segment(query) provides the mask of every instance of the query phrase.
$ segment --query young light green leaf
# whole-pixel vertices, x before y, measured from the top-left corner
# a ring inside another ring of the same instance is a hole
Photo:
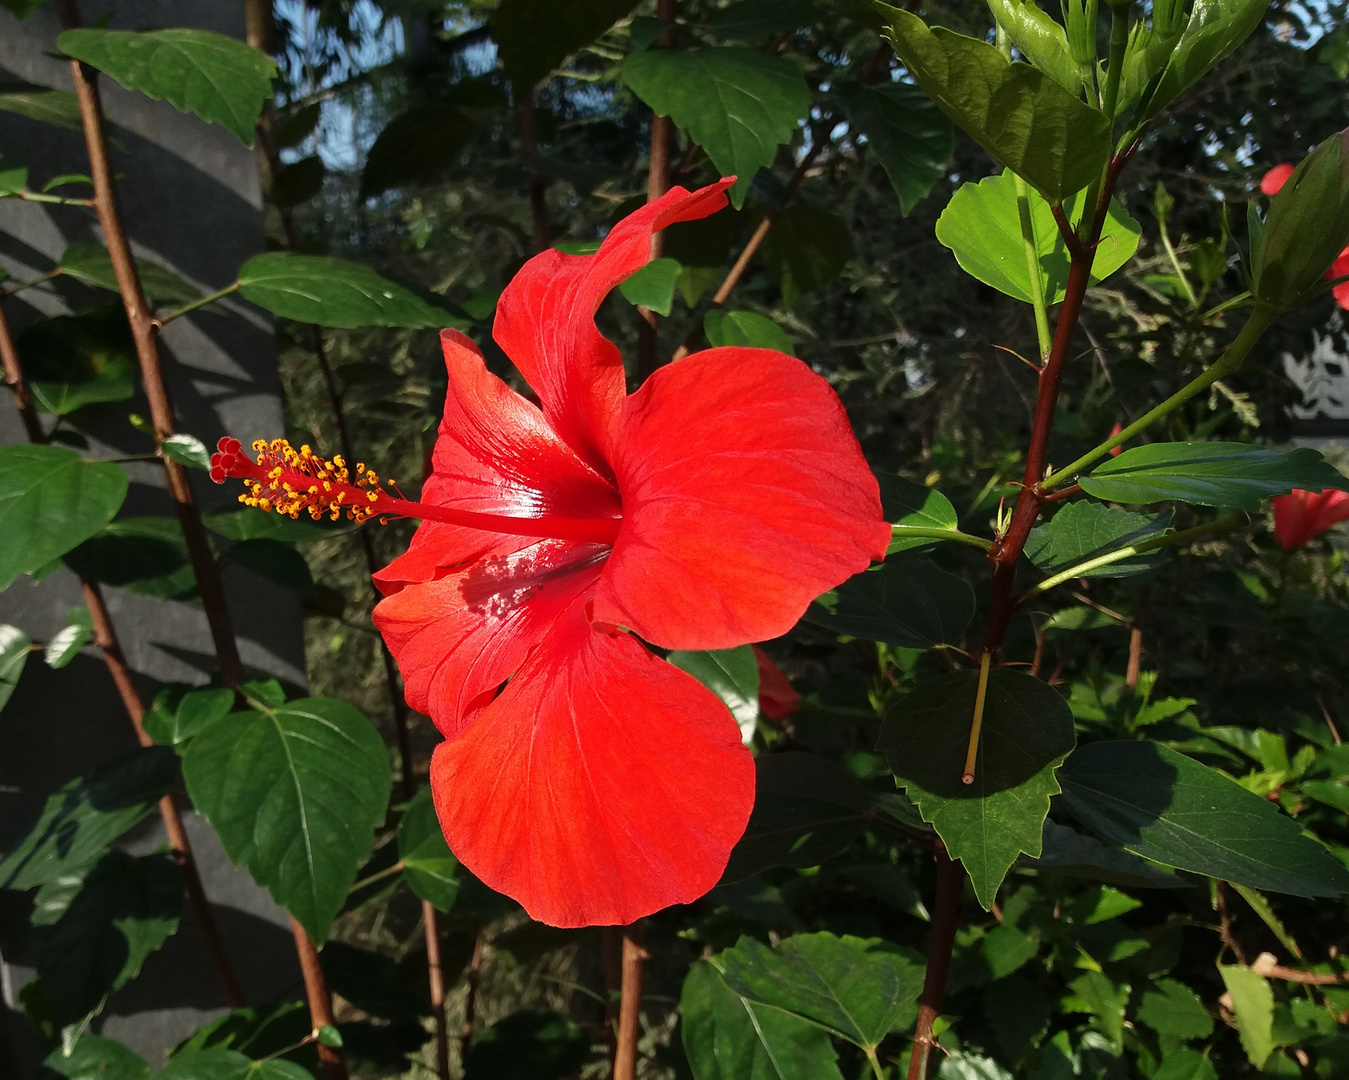
[[[1214,1023],[1197,994],[1187,986],[1172,979],[1162,979],[1153,983],[1148,991],[1143,994],[1137,1013],[1138,1019],[1159,1034],[1179,1039],[1205,1039],[1212,1033]]]
[[[459,886],[459,863],[449,849],[437,818],[429,785],[422,786],[405,808],[397,830],[399,855],[404,864],[404,879],[416,895],[442,911],[449,911],[457,897]]]
[[[231,714],[206,726],[191,742],[183,758],[183,772],[192,801],[214,827],[230,860],[248,869],[256,881],[301,923],[316,942],[322,942],[373,843],[374,829],[383,821],[391,783],[387,755],[380,736],[365,717],[343,702],[310,697],[287,703],[274,710]]]
[[[0,93],[0,110],[23,116],[69,130],[78,131],[83,128],[78,100],[74,92],[41,88]]]
[[[1153,515],[1132,512],[1084,501],[1066,503],[1047,523],[1032,530],[1025,545],[1024,553],[1039,570],[1051,575],[1081,562],[1168,531],[1171,518],[1169,513]],[[1168,554],[1165,548],[1085,572],[1084,577],[1124,577],[1152,569],[1164,562]]]
[[[0,591],[9,586],[20,573],[30,573],[52,562],[103,528],[121,507],[129,484],[125,471],[117,464],[87,461],[75,453],[57,447],[36,445],[0,446],[0,520],[5,521],[5,542],[0,547]]]
[[[371,148],[361,175],[359,198],[366,199],[395,187],[434,179],[452,165],[473,139],[475,125],[459,108],[436,104],[417,107],[397,117],[382,131]]]
[[[851,125],[866,138],[870,152],[885,170],[905,217],[930,193],[934,185],[945,175],[950,157],[954,151],[954,127],[921,88],[904,83],[887,83],[876,86],[845,82],[835,85],[832,91],[840,100]]]
[[[209,470],[210,453],[200,439],[190,434],[175,434],[165,438],[160,445],[165,456],[186,467]]]
[[[706,151],[720,174],[739,178],[728,194],[736,209],[742,207],[755,173],[773,163],[779,146],[790,141],[811,106],[811,92],[798,67],[783,57],[739,47],[687,50],[657,49],[631,54],[620,71],[624,83],[658,115],[668,116]]]
[[[710,344],[714,347],[738,346],[772,349],[792,356],[796,355],[790,339],[776,322],[766,316],[746,311],[728,311],[715,307],[704,316],[704,330]]]
[[[1034,0],[989,0],[989,6],[995,20],[1029,64],[1047,75],[1076,98],[1081,94],[1083,82],[1081,72],[1072,56],[1065,28],[1044,12]]]
[[[277,70],[275,63],[262,52],[224,35],[203,30],[180,28],[135,32],[87,28],[64,31],[57,39],[57,47],[67,55],[84,62],[109,75],[127,89],[139,91],[156,100],[166,99],[181,111],[193,113],[205,121],[219,123],[247,146],[252,146],[255,125],[265,103],[271,98],[271,81]]]
[[[93,636],[92,620],[87,607],[78,607],[71,610],[68,616],[66,625],[49,642],[44,654],[44,659],[48,666],[56,669],[65,668]]]
[[[696,678],[716,694],[729,709],[740,730],[742,739],[747,745],[754,735],[759,714],[758,692],[759,678],[757,662],[751,647],[746,645],[724,650],[676,650],[668,653],[667,661]]]
[[[1250,968],[1233,965],[1219,965],[1219,971],[1231,999],[1233,1012],[1242,1047],[1252,1065],[1257,1069],[1262,1068],[1276,1046],[1273,1033],[1274,1003],[1273,992],[1266,980]]]
[[[6,704],[14,692],[27,661],[31,645],[31,639],[15,626],[0,623],[0,710]]]
[[[68,245],[62,255],[59,264],[63,273],[92,285],[114,292],[119,292],[119,286],[108,249],[101,244],[80,242]],[[171,306],[184,305],[201,299],[203,293],[160,264],[139,257],[135,261],[139,278],[147,299],[158,306]]]
[[[676,282],[683,268],[675,259],[657,258],[647,264],[619,284],[619,289],[624,298],[633,305],[645,307],[666,317],[671,313]]]
[[[859,573],[813,603],[804,618],[836,632],[907,648],[930,648],[938,644],[955,643],[974,615],[974,593],[964,580],[942,570],[926,559],[890,559],[877,569]]]
[[[761,249],[762,259],[781,289],[783,304],[791,305],[804,294],[829,282],[842,270],[852,253],[851,231],[841,219],[825,211],[808,206],[794,205],[778,214]]]

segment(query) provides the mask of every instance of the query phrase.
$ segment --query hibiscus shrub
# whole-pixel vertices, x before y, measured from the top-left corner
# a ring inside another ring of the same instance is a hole
[[[152,1066],[96,1031],[107,1000],[174,931],[186,895],[231,1009],[152,1064],[163,1078],[347,1076],[829,1078],[1344,1076],[1349,1070],[1349,972],[1340,956],[1349,858],[1344,559],[1327,532],[1349,517],[1349,478],[1315,449],[1278,445],[1295,400],[1279,358],[1340,332],[1336,304],[1349,305],[1349,138],[1339,97],[1280,127],[1262,118],[1272,56],[1328,100],[1323,68],[1345,65],[1335,14],[1231,0],[897,7],[840,0],[561,4],[383,4],[405,30],[408,63],[336,81],[364,7],[280,5],[281,71],[256,48],[203,31],[84,28],[59,4],[74,88],[0,105],[82,127],[91,178],[0,174],[0,195],[96,212],[108,248],[92,275],[121,295],[166,482],[218,655],[219,678],[139,700],[101,594],[165,572],[120,520],[127,473],[80,451],[81,406],[128,400],[134,383],[83,363],[37,377],[0,318],[0,354],[29,442],[0,447],[0,586],[68,565],[88,602],[44,651],[57,668],[87,644],[103,653],[143,749],[70,782],[0,862],[0,888],[31,894],[37,972],[17,1001],[50,1050],[43,1076],[140,1080]],[[259,142],[275,250],[250,260],[217,294],[161,302],[164,270],[131,260],[97,101],[98,73]],[[279,318],[294,429],[325,432],[326,446],[177,430],[154,341],[163,324],[236,292]],[[193,489],[210,477],[243,503],[224,535],[266,538],[294,568],[312,541],[342,591],[273,572],[306,594],[317,696],[302,697],[244,670]],[[292,917],[305,1002],[245,1002],[201,891],[176,803],[186,795],[225,849]],[[325,175],[318,103],[346,95],[351,125],[382,115],[359,173]],[[20,626],[0,626],[0,707],[36,647]],[[117,842],[158,805],[174,855],[129,856]],[[1211,122],[1212,69],[1249,93],[1231,129]],[[419,292],[331,250],[351,240],[432,287]],[[376,635],[347,640],[331,600],[368,608]],[[134,572],[88,556],[109,535],[139,552]],[[1249,197],[1244,214],[1213,204],[1215,192]],[[1222,176],[1176,174],[1186,153]],[[0,0],[18,18],[41,4]]]

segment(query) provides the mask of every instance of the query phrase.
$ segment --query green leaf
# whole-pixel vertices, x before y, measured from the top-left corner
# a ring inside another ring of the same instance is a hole
[[[626,300],[635,306],[643,306],[666,317],[671,313],[676,282],[683,268],[676,260],[665,258],[656,258],[620,283],[619,290]]]
[[[903,528],[935,529],[958,534],[958,517],[950,501],[937,490],[896,475],[877,473],[883,513],[888,521]],[[940,538],[907,536],[897,533],[891,540],[887,554],[929,546]]]
[[[0,710],[8,702],[18,683],[30,653],[31,639],[16,627],[6,624],[0,624]]]
[[[1169,531],[1171,517],[1169,513],[1153,515],[1141,514],[1088,502],[1071,502],[1062,506],[1050,521],[1032,530],[1024,549],[1025,554],[1038,569],[1050,575],[1092,558]],[[1163,548],[1085,572],[1082,577],[1125,577],[1152,569],[1164,562],[1168,554]]]
[[[1006,172],[960,186],[937,222],[937,239],[953,252],[960,266],[972,276],[1011,297],[1030,304],[1032,297],[1013,174]],[[1065,295],[1071,259],[1048,202],[1032,189],[1027,194],[1045,300],[1049,305],[1061,302]],[[1117,200],[1112,200],[1092,265],[1091,282],[1100,283],[1127,263],[1137,249],[1142,229]],[[1079,192],[1064,203],[1070,222],[1080,218],[1086,193]]]
[[[1270,901],[1258,891],[1240,884],[1232,883],[1234,888],[1266,925],[1281,944],[1295,956],[1302,958],[1302,952],[1296,941],[1274,911]]]
[[[687,50],[657,49],[631,54],[624,62],[620,77],[637,96],[659,116],[668,116],[707,152],[719,174],[739,178],[728,194],[735,209],[742,207],[756,172],[773,164],[779,146],[790,142],[811,106],[811,92],[799,68],[786,58],[739,47]]]
[[[1169,59],[1155,90],[1140,103],[1134,122],[1148,120],[1236,49],[1261,24],[1270,0],[1196,0],[1188,20],[1173,48],[1169,49]]]
[[[828,1032],[780,1010],[756,1004],[730,990],[714,964],[723,961],[725,953],[711,961],[695,962],[685,979],[680,999],[681,1031],[684,1049],[695,1080],[843,1080]]]
[[[1050,797],[1061,790],[1054,774],[1075,743],[1074,722],[1067,704],[1057,692],[1037,678],[1005,667],[990,671],[974,782],[962,783],[978,681],[975,671],[955,671],[922,684],[899,698],[883,720],[877,746],[924,819],[935,827],[951,855],[965,864],[980,904],[990,909],[1005,874],[1020,853],[1039,857]]]
[[[34,445],[0,446],[0,520],[5,521],[5,542],[0,547],[0,591],[8,587],[20,573],[30,573],[52,562],[103,528],[120,508],[129,485],[126,473],[116,463],[88,462],[75,453],[57,447]]]
[[[316,942],[322,942],[371,848],[375,828],[383,821],[391,785],[388,758],[381,738],[365,717],[343,702],[309,697],[284,704],[272,712],[253,711],[229,715],[208,725],[192,740],[183,758],[183,772],[191,799],[215,829],[229,858],[241,866],[302,924]]]
[[[300,543],[328,539],[352,530],[342,524],[293,519],[253,508],[244,507],[237,509],[215,511],[203,514],[203,522],[210,531],[233,540],[271,539],[291,543]]]
[[[274,136],[276,146],[282,149],[295,147],[304,142],[316,129],[322,115],[322,102],[313,102],[293,112],[284,112],[277,119]]]
[[[1211,1060],[1198,1050],[1187,1048],[1182,1048],[1166,1054],[1152,1080],[1220,1080]]]
[[[343,1040],[341,1034],[335,1026],[331,1025],[324,1025],[318,1029],[318,1041],[321,1045],[331,1047],[339,1047],[343,1046]]]
[[[293,1062],[277,1058],[255,1061],[234,1050],[216,1047],[177,1054],[170,1058],[165,1067],[154,1075],[153,1080],[313,1080],[312,1075],[303,1067]]]
[[[1012,1075],[1005,1070],[993,1059],[974,1054],[952,1051],[943,1055],[941,1064],[936,1074],[936,1080],[1013,1080]]]
[[[86,876],[82,886],[58,921],[41,934],[35,964],[46,994],[62,1023],[75,1023],[101,1008],[106,996],[135,978],[147,956],[159,948],[177,929],[182,901],[182,877],[169,855],[157,854],[136,858],[115,850],[107,852]]]
[[[46,0],[0,0],[0,6],[11,13],[15,18],[21,21],[25,19],[41,6]]]
[[[58,316],[38,321],[19,336],[16,345],[36,403],[42,411],[62,416],[90,404],[121,401],[134,396],[137,365],[134,344],[123,308],[120,304],[103,307],[72,316]]]
[[[869,799],[867,791],[842,767],[824,758],[801,752],[768,753],[757,758],[754,808],[744,834],[732,850],[722,882],[739,881],[774,866],[808,867],[818,865],[843,849],[861,833],[868,820]]]
[[[331,989],[362,1011],[382,1019],[398,1021],[426,1016],[432,1011],[424,975],[425,963],[401,963],[388,953],[359,948],[345,942],[333,941],[325,945],[322,956],[324,971]]]
[[[1136,1017],[1159,1034],[1179,1039],[1207,1039],[1212,1032],[1214,1024],[1198,995],[1188,987],[1172,979],[1161,979],[1151,984],[1151,989],[1143,994]]]
[[[103,245],[94,243],[75,243],[67,246],[61,257],[59,265],[63,273],[89,284],[117,293],[119,287],[109,252]],[[143,258],[136,258],[135,263],[144,293],[151,303],[161,307],[185,305],[200,299],[203,294],[176,274],[159,264]]]
[[[1155,742],[1107,742],[1086,745],[1073,754],[1060,772],[1066,804],[1075,816],[1103,839],[1162,864],[1268,891],[1311,897],[1339,895],[1349,890],[1349,874],[1320,843],[1304,835],[1296,822],[1280,813],[1277,807],[1214,770]]]
[[[1262,1068],[1275,1046],[1273,1034],[1274,1004],[1273,992],[1266,980],[1250,968],[1232,965],[1219,965],[1219,971],[1232,1001],[1232,1008],[1241,1044],[1251,1064],[1258,1069]]]
[[[72,1080],[149,1080],[150,1066],[126,1046],[107,1038],[90,1033],[80,1037],[68,1054],[58,1047],[42,1063],[43,1071],[38,1080],[52,1080],[57,1076]]]
[[[253,146],[255,125],[265,103],[271,99],[271,81],[278,71],[274,62],[262,53],[225,35],[197,29],[176,28],[152,31],[132,32],[97,29],[66,30],[57,39],[57,47],[67,55],[85,62],[110,76],[127,89],[139,91],[156,100],[166,99],[181,111],[190,112],[209,123],[219,123],[247,146]]]
[[[177,777],[176,757],[171,750],[155,747],[143,749],[99,767],[48,797],[38,820],[0,862],[0,888],[27,889],[42,886],[93,862],[106,847],[152,813],[159,799],[170,789]]]
[[[804,618],[836,632],[907,648],[928,648],[957,641],[974,614],[973,590],[961,579],[922,559],[888,560],[878,568],[859,573],[813,603]]]
[[[589,1056],[590,1039],[575,1023],[558,1013],[536,1010],[523,1010],[505,1017],[480,1034],[465,1058],[463,1080],[557,1080],[572,1075]]]
[[[67,618],[67,624],[49,642],[44,654],[44,661],[54,669],[65,668],[93,636],[93,631],[91,617],[86,607],[72,608]]]
[[[811,26],[820,18],[820,11],[811,0],[740,0],[712,13],[707,19],[706,28],[714,35],[724,40],[757,45],[776,32]]]
[[[1083,76],[1072,56],[1067,35],[1063,27],[1043,11],[1034,0],[989,0],[989,6],[995,20],[1028,63],[1049,76],[1073,96],[1078,98],[1083,88]]]
[[[1122,1051],[1123,1034],[1125,1022],[1125,1009],[1130,995],[1130,985],[1123,983],[1117,983],[1100,970],[1090,970],[1069,983],[1070,997],[1065,999],[1062,1006],[1065,1011],[1086,1011],[1096,1018],[1096,1026],[1108,1039],[1112,1050],[1117,1057]]]
[[[467,115],[458,108],[438,104],[417,107],[396,118],[384,128],[371,148],[361,175],[359,198],[365,199],[402,185],[433,180],[455,163],[474,137],[474,125]]]
[[[1256,511],[1264,498],[1298,489],[1320,491],[1328,488],[1349,489],[1349,480],[1315,450],[1304,448],[1282,452],[1242,443],[1213,442],[1209,443],[1156,443],[1130,449],[1096,467],[1092,474],[1080,479],[1081,488],[1099,499],[1135,505],[1173,499],[1196,504]]]
[[[302,594],[316,587],[305,558],[289,544],[275,539],[254,539],[236,543],[229,551],[230,561],[265,578],[282,587]]]
[[[27,189],[29,177],[29,171],[27,167],[18,167],[13,169],[0,170],[0,197],[6,197],[14,195]]]
[[[321,158],[315,155],[282,166],[275,174],[269,194],[272,203],[283,209],[290,209],[316,196],[322,189],[326,168]]]
[[[887,36],[919,85],[929,94],[945,114],[982,144],[995,159],[1020,175],[1051,202],[1060,202],[1101,176],[1110,151],[1110,121],[1042,73],[1023,63],[1009,63],[994,46],[940,27],[931,28],[909,12],[877,3],[888,25]]]
[[[922,89],[905,83],[887,83],[876,86],[844,82],[834,85],[833,93],[840,99],[851,126],[866,137],[868,148],[887,175],[898,199],[902,214],[907,216],[945,174],[956,143],[953,126]]]
[[[165,456],[186,467],[209,470],[210,453],[200,439],[188,434],[176,434],[166,437],[160,445]]]
[[[751,646],[746,645],[724,650],[676,650],[669,653],[667,659],[670,663],[693,676],[715,693],[729,709],[741,732],[742,739],[747,744],[754,734],[759,714],[759,676],[757,663]]]
[[[917,1000],[923,986],[924,964],[917,954],[872,938],[817,933],[794,935],[774,949],[743,936],[734,948],[721,953],[724,983],[732,992],[752,1001],[779,1009],[821,1027],[835,1035],[864,1048],[874,1048],[890,1031],[906,1029],[917,1017]]]
[[[704,331],[712,347],[744,347],[772,349],[792,356],[796,355],[789,337],[776,322],[766,316],[746,311],[728,311],[715,307],[704,316]]]
[[[794,205],[778,214],[761,249],[762,259],[781,289],[783,302],[790,305],[802,295],[829,282],[843,269],[852,251],[852,237],[847,224],[833,214],[808,206]]]
[[[1169,888],[1184,887],[1186,883],[1174,875],[1124,851],[1108,847],[1094,839],[1047,819],[1044,824],[1041,855],[1026,864],[1035,868],[1126,888]]]
[[[523,95],[544,79],[569,56],[604,33],[636,6],[635,0],[591,0],[583,4],[560,4],[545,0],[501,0],[492,19],[492,36],[499,48],[499,55],[508,76]]]
[[[82,120],[77,96],[73,92],[41,88],[0,93],[0,110],[13,113],[69,130],[82,131]]]
[[[81,577],[136,594],[164,599],[188,599],[196,594],[196,581],[179,522],[176,518],[125,518],[111,523],[98,534],[64,556],[63,561]]]
[[[443,911],[450,911],[459,890],[459,863],[448,847],[435,811],[430,787],[423,785],[405,809],[397,830],[399,856],[404,864],[404,878],[414,894]]]
[[[247,299],[281,317],[296,321],[338,328],[357,328],[365,326],[392,326],[414,328],[441,328],[461,324],[447,310],[430,305],[408,290],[388,280],[366,266],[330,257],[273,252],[255,256],[245,263],[239,273],[240,293]]]
[[[234,706],[235,692],[227,686],[185,690],[181,686],[169,686],[160,691],[142,721],[146,732],[159,744],[178,747],[185,743],[206,726],[228,714]]]

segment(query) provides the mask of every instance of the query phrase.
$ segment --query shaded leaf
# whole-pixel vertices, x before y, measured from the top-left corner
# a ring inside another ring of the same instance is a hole
[[[840,98],[851,126],[865,136],[871,153],[884,169],[905,216],[930,193],[934,185],[944,176],[955,145],[953,126],[922,89],[905,83],[888,83],[874,86],[844,82],[834,86],[833,93]]]
[[[360,948],[345,942],[333,941],[325,945],[322,954],[323,967],[330,989],[367,1014],[389,1020],[405,1020],[430,1015],[432,1011],[425,977],[425,962],[403,965],[388,954]]]
[[[1096,840],[1050,820],[1045,820],[1040,857],[1026,861],[1027,865],[1043,870],[1127,888],[1165,888],[1184,887],[1186,882],[1134,855],[1118,849],[1107,847]]]
[[[430,787],[424,784],[405,808],[397,830],[398,851],[404,866],[404,879],[415,894],[442,911],[450,911],[459,890],[459,863],[448,847],[436,814]]]
[[[776,322],[766,316],[746,311],[732,311],[716,308],[707,312],[704,318],[704,331],[712,347],[738,346],[772,349],[792,356],[796,355],[789,337]]]
[[[1032,529],[1024,549],[1025,555],[1038,569],[1050,575],[1084,561],[1169,531],[1171,517],[1169,513],[1153,515],[1132,512],[1083,501],[1066,503],[1047,523]],[[1164,548],[1084,572],[1083,577],[1125,577],[1152,569],[1166,560],[1168,553]]]
[[[790,305],[802,295],[827,283],[843,269],[852,251],[851,233],[846,223],[833,214],[808,206],[794,205],[779,213],[761,248],[762,259],[781,289],[783,302]]]
[[[820,18],[820,11],[811,0],[739,0],[712,13],[705,24],[710,32],[723,40],[754,44],[759,44],[771,35],[783,30],[793,30],[811,25]]]
[[[934,529],[958,533],[958,517],[950,501],[935,489],[893,474],[877,473],[883,513],[893,525],[909,528]],[[891,540],[887,554],[928,546],[938,541],[938,538],[896,535]]]
[[[292,208],[312,198],[322,190],[326,169],[321,158],[317,156],[309,156],[281,167],[274,176],[269,194],[273,204],[282,209]]]
[[[2,709],[14,692],[27,661],[30,651],[31,639],[15,626],[0,623],[0,709]]]
[[[34,323],[15,342],[36,404],[43,411],[62,416],[92,403],[123,401],[133,396],[135,389],[136,358],[130,328],[120,303],[71,316],[57,316]]]
[[[522,1010],[506,1017],[481,1033],[465,1057],[463,1080],[558,1080],[573,1073],[589,1056],[590,1039],[571,1020],[557,1013],[538,1010]]]
[[[656,258],[618,284],[624,298],[633,305],[645,307],[667,317],[672,309],[676,282],[683,268],[677,261],[669,258]]]
[[[956,642],[974,614],[974,595],[968,584],[924,559],[888,560],[877,569],[862,572],[814,601],[804,618],[836,632],[907,648],[930,648],[938,644]]]
[[[150,1072],[149,1065],[131,1050],[119,1043],[99,1035],[85,1034],[80,1037],[67,1055],[59,1047],[44,1059],[38,1080],[54,1080],[57,1076],[69,1080],[147,1080]]]
[[[273,539],[253,539],[236,543],[229,551],[230,561],[263,577],[284,588],[303,593],[313,589],[315,584],[307,563],[303,556],[287,543]]]
[[[434,179],[451,166],[473,139],[474,125],[467,115],[457,107],[436,104],[417,107],[396,118],[384,128],[371,148],[361,175],[359,197],[365,199],[395,187]]]
[[[100,244],[82,242],[68,245],[62,254],[59,264],[63,273],[89,284],[114,292],[120,291],[108,249]],[[174,306],[187,304],[202,298],[202,293],[172,271],[148,259],[136,258],[135,263],[144,293],[150,302],[158,306]]]
[[[209,1048],[174,1055],[162,1070],[155,1074],[154,1080],[313,1080],[312,1075],[299,1064],[281,1059],[253,1060],[236,1051],[222,1048]]]
[[[44,654],[44,661],[54,669],[65,668],[93,636],[92,620],[87,607],[78,607],[71,610],[67,618],[67,623],[49,642]]]
[[[140,595],[169,599],[185,599],[196,595],[196,581],[179,522],[176,518],[150,517],[146,518],[126,518],[116,521],[63,557],[63,561],[82,577]]]
[[[234,540],[270,539],[292,543],[301,543],[330,538],[352,530],[340,523],[316,522],[306,519],[294,519],[248,507],[210,512],[203,515],[203,522],[210,531]]]
[[[12,91],[0,93],[0,110],[13,113],[69,130],[82,131],[82,123],[77,96],[73,92],[41,88],[35,88],[30,90]]]
[[[204,727],[228,714],[234,708],[235,692],[227,687],[213,687],[198,689],[187,689],[170,686],[160,691],[142,721],[146,731],[157,743],[176,747],[188,741]]]
[[[492,35],[499,48],[499,54],[508,76],[523,94],[545,78],[570,55],[600,36],[636,6],[636,0],[591,0],[583,4],[560,4],[545,0],[501,0],[492,19]]]
[[[314,102],[278,119],[274,134],[275,145],[280,149],[295,147],[313,134],[321,118],[322,102]]]
[[[693,676],[715,693],[728,708],[740,729],[742,740],[747,744],[753,736],[759,715],[759,675],[757,663],[751,646],[745,645],[736,648],[721,650],[676,650],[669,653],[667,659],[670,663]]]

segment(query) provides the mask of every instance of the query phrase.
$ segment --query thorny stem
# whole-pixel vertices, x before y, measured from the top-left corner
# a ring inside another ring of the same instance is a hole
[[[673,130],[670,117],[653,114],[648,175],[648,202],[658,199],[668,188],[670,148]],[[659,366],[657,320],[656,312],[644,307],[639,307],[638,363],[635,380],[640,383]],[[669,48],[675,44],[674,20],[676,15],[675,0],[657,0],[656,17],[670,25],[656,40],[655,47]],[[654,232],[651,241],[651,256],[653,260],[662,256],[664,232]]]
[[[613,1080],[635,1080],[637,1047],[639,1032],[642,988],[643,962],[649,955],[644,947],[644,932],[640,922],[623,927],[622,951],[621,997],[619,1011],[619,1021]]]
[[[934,852],[937,874],[937,882],[924,984],[909,1066],[907,1080],[926,1080],[936,1041],[933,1035],[933,1026],[942,1009],[948,974],[960,918],[961,894],[965,877],[963,869],[951,859],[940,840],[935,840]]]

